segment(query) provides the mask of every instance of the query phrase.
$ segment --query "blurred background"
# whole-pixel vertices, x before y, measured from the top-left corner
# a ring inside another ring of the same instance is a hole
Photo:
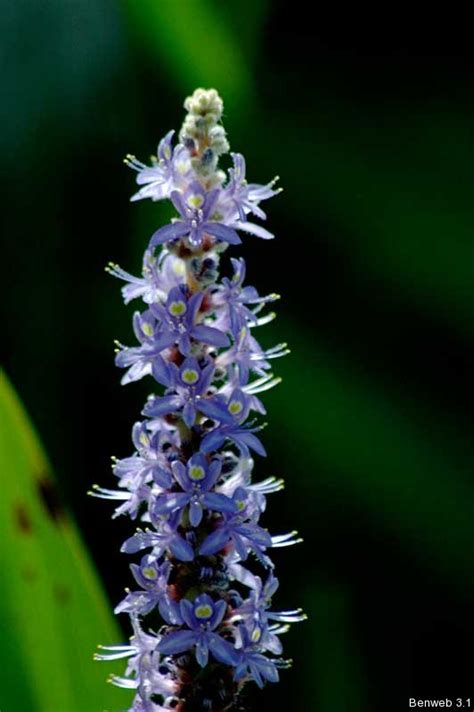
[[[284,382],[266,397],[270,421],[263,438],[270,457],[256,464],[257,476],[284,475],[287,489],[270,499],[264,523],[276,534],[298,527],[305,544],[276,552],[277,570],[281,583],[276,609],[302,605],[311,617],[284,638],[285,652],[296,661],[278,684],[257,695],[257,708],[323,712],[388,712],[408,709],[408,697],[469,699],[474,709],[472,662],[474,567],[474,443],[473,438],[474,268],[474,98],[471,29],[463,18],[384,9],[385,16],[316,8],[311,18],[303,3],[257,0],[223,3],[213,0],[17,0],[2,8],[0,61],[3,89],[0,116],[2,222],[2,365],[26,407],[53,465],[62,501],[77,522],[112,607],[132,580],[119,544],[131,532],[128,520],[111,521],[109,504],[85,496],[92,483],[113,487],[109,457],[131,455],[130,432],[150,383],[121,387],[113,361],[113,339],[132,344],[131,318],[135,305],[123,308],[118,283],[103,272],[109,259],[136,274],[150,234],[169,217],[169,208],[151,203],[129,204],[135,177],[121,162],[130,151],[146,162],[161,137],[183,121],[182,100],[198,86],[218,88],[226,104],[225,124],[233,150],[246,154],[249,180],[264,183],[278,173],[285,192],[268,205],[268,228],[278,236],[271,244],[249,236],[233,253],[247,257],[249,282],[262,292],[280,292],[279,319],[260,331],[265,345],[289,340],[292,354],[274,365]],[[112,712],[126,707],[129,693],[124,692]],[[8,487],[8,469],[3,469],[2,489]]]

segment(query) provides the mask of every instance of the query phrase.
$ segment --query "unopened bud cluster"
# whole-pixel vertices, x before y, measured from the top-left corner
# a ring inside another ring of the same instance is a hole
[[[214,89],[209,90],[197,89],[192,96],[187,98],[184,105],[188,112],[179,135],[180,141],[189,149],[191,157],[191,164],[198,175],[213,178],[215,183],[220,183],[225,179],[225,175],[222,171],[216,172],[219,156],[228,152],[230,148],[227,139],[225,130],[220,122],[223,111],[223,101]]]

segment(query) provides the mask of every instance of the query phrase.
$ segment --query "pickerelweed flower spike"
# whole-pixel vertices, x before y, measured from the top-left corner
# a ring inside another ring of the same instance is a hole
[[[129,457],[112,461],[117,489],[94,488],[91,495],[118,501],[115,516],[125,514],[143,523],[123,544],[122,551],[140,556],[130,567],[136,583],[114,610],[129,615],[133,634],[128,643],[102,648],[97,660],[128,659],[124,674],[111,676],[109,681],[136,693],[128,712],[156,712],[172,709],[182,712],[217,712],[242,710],[241,695],[246,682],[253,681],[260,687],[279,678],[279,669],[290,665],[282,656],[281,634],[288,630],[288,624],[305,619],[301,610],[271,611],[272,598],[279,585],[268,550],[300,542],[296,532],[272,535],[259,523],[268,495],[283,488],[283,480],[272,477],[252,483],[253,453],[265,456],[259,419],[266,411],[258,395],[281,382],[271,371],[271,360],[287,353],[286,343],[264,351],[254,336],[254,328],[274,318],[261,312],[279,295],[260,296],[253,286],[244,286],[246,268],[243,258],[231,258],[232,274],[219,279],[219,260],[228,245],[239,245],[243,233],[266,239],[274,236],[253,220],[267,217],[259,204],[277,194],[274,180],[266,185],[247,184],[244,156],[231,153],[233,167],[226,173],[217,166],[220,156],[230,150],[222,123],[223,102],[215,90],[198,89],[185,102],[187,114],[176,144],[172,130],[163,138],[150,167],[129,155],[125,162],[137,172],[138,191],[131,199],[171,200],[177,214],[170,223],[154,231],[144,255],[142,277],[135,277],[111,262],[106,270],[126,283],[122,290],[125,303],[141,298],[145,307],[133,315],[133,327],[138,344],[130,347],[118,344],[116,364],[125,370],[123,384],[152,376],[159,393],[150,395],[142,410],[143,419],[133,425],[132,436],[135,452]],[[145,620],[149,614],[163,622],[153,631]]]

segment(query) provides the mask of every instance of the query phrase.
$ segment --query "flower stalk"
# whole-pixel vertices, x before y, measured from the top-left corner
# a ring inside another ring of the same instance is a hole
[[[243,155],[231,153],[233,165],[227,173],[219,167],[219,158],[230,150],[221,119],[224,104],[215,90],[198,89],[185,102],[186,116],[176,144],[172,130],[162,140],[150,167],[129,155],[125,162],[137,172],[138,191],[131,199],[171,200],[178,214],[170,223],[154,231],[144,255],[142,277],[132,276],[113,263],[107,271],[126,283],[122,290],[125,303],[141,298],[144,308],[133,315],[133,326],[138,345],[128,347],[118,344],[116,364],[125,370],[123,385],[151,375],[160,393],[150,395],[132,432],[135,453],[112,463],[117,489],[94,488],[92,495],[119,502],[114,516],[125,514],[143,524],[121,547],[126,554],[141,554],[141,560],[130,567],[137,586],[117,605],[115,612],[129,614],[133,633],[128,645],[101,647],[97,660],[128,659],[124,675],[112,675],[110,681],[135,693],[129,712],[158,712],[175,708],[178,712],[242,710],[242,692],[247,682],[254,681],[259,686],[279,680],[278,670],[290,664],[283,658],[280,636],[288,630],[288,624],[306,618],[300,609],[276,612],[269,607],[278,585],[269,550],[300,542],[296,532],[273,536],[259,523],[269,494],[282,490],[283,481],[272,476],[260,482],[252,482],[253,455],[266,456],[259,434],[263,426],[257,419],[266,412],[258,395],[280,383],[271,371],[271,360],[289,353],[284,343],[264,351],[252,332],[275,317],[262,311],[279,296],[261,297],[253,286],[244,286],[246,268],[243,258],[231,258],[232,276],[219,277],[220,258],[229,245],[240,245],[242,233],[269,240],[274,236],[254,220],[267,218],[259,203],[276,195],[275,180],[267,185],[247,184]]]

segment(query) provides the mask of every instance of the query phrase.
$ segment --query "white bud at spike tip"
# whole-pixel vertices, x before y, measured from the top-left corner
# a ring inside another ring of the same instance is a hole
[[[223,111],[223,102],[216,90],[212,89],[206,90],[198,87],[191,96],[186,98],[184,106],[188,113],[195,116],[204,118],[206,121],[216,123],[221,119]]]
[[[184,106],[188,113],[184,120],[180,133],[180,141],[185,145],[192,147],[191,156],[191,162],[197,174],[210,180],[213,186],[222,181],[223,173],[217,170],[217,164],[219,156],[229,151],[229,146],[223,126],[219,124],[223,111],[223,102],[215,89],[204,90],[200,88],[184,101]]]

